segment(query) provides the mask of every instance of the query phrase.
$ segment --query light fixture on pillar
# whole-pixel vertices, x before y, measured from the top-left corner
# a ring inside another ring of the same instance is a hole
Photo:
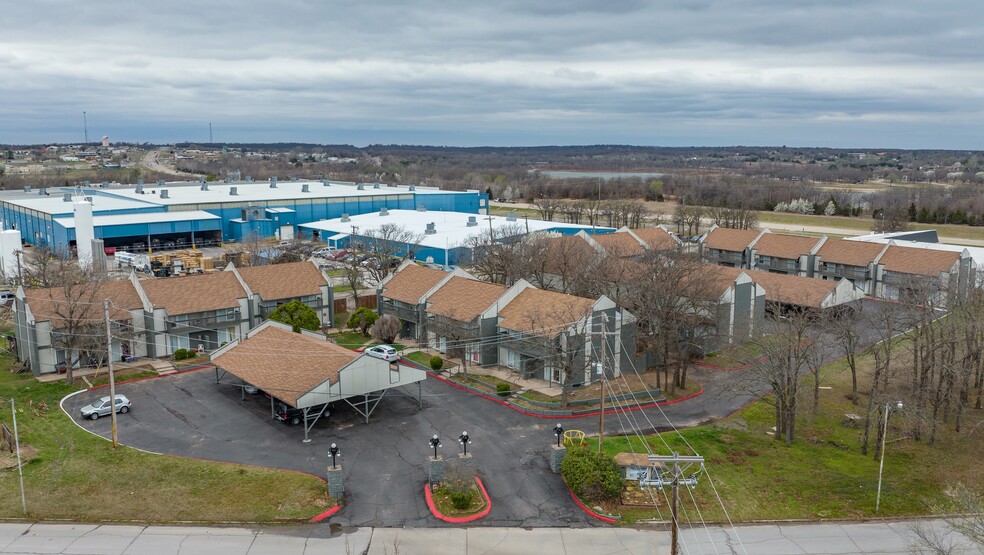
[[[460,445],[461,444],[463,448],[463,455],[467,456],[467,447],[470,442],[470,438],[467,431],[463,431],[458,440]]]
[[[441,447],[441,442],[438,435],[436,433],[429,441],[430,446],[434,449],[434,459],[438,459],[438,448]]]

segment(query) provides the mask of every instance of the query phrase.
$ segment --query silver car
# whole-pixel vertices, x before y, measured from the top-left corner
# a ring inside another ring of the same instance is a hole
[[[113,404],[115,404],[110,402],[110,396],[105,396],[93,403],[85,406],[81,408],[81,417],[96,420],[101,416],[105,416],[109,415]],[[131,404],[128,398],[118,393],[115,397],[116,412],[121,413],[126,413],[130,410]]]
[[[396,361],[400,358],[399,354],[396,349],[388,345],[378,345],[364,350],[365,354],[391,362]]]

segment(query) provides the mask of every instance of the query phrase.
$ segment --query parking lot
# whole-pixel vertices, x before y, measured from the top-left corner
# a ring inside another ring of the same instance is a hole
[[[582,526],[594,524],[571,500],[560,478],[548,471],[546,455],[555,421],[534,419],[431,379],[423,383],[423,408],[418,411],[417,400],[388,392],[368,423],[343,401],[330,419],[319,421],[311,432],[311,443],[302,443],[303,429],[272,419],[268,398],[256,394],[241,401],[240,388],[225,384],[216,384],[212,370],[203,370],[121,385],[117,391],[129,397],[134,407],[128,414],[119,415],[119,439],[122,444],[154,452],[296,470],[324,477],[330,458],[327,451],[332,442],[339,444],[349,504],[333,521],[356,526],[412,527],[443,525],[432,517],[424,501],[423,488],[426,481],[424,462],[430,451],[428,440],[435,432],[443,440],[442,455],[453,458],[460,450],[456,437],[466,430],[473,439],[469,449],[493,499],[492,513],[478,524],[489,526]],[[110,418],[80,421],[79,408],[108,393],[104,388],[73,397],[64,407],[85,428],[108,438]]]

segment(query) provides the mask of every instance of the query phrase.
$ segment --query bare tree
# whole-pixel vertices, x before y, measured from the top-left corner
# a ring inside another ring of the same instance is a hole
[[[773,393],[772,400],[775,410],[775,440],[783,440],[788,446],[794,441],[798,403],[800,378],[804,373],[814,371],[822,362],[822,351],[815,341],[819,334],[813,325],[813,319],[807,312],[793,312],[773,321],[774,332],[748,342],[752,347],[749,357],[751,366],[747,372],[771,388]]]
[[[224,248],[227,260],[232,263],[237,267],[250,267],[256,265],[259,259],[259,253],[263,246],[263,242],[255,232],[250,232],[242,238],[239,242],[226,244]]]
[[[414,232],[399,224],[387,223],[373,229],[368,229],[363,232],[362,246],[368,257],[365,262],[366,271],[377,283],[385,279],[400,262],[412,257],[420,242],[423,238],[423,234]]]
[[[481,231],[465,239],[463,244],[465,252],[469,253],[467,260],[462,260],[460,265],[469,266],[474,274],[488,281],[509,286],[528,275],[530,262],[536,257],[540,249],[533,236],[525,238],[526,232],[524,227],[516,222]]]
[[[22,276],[22,282],[25,287],[34,287],[47,288],[56,286],[59,281],[69,255],[66,251],[53,249],[45,245],[40,245],[30,249],[25,249],[22,256],[20,272]]]
[[[101,359],[106,350],[102,287],[106,279],[104,274],[98,273],[85,266],[80,266],[73,260],[60,259],[49,276],[54,286],[44,290],[42,294],[35,297],[38,301],[48,304],[51,317],[52,335],[52,345],[64,353],[66,380],[72,383],[74,367],[87,363],[94,357]]]
[[[372,325],[369,331],[372,337],[387,344],[392,343],[400,332],[401,326],[400,320],[395,316],[391,314],[384,314]]]
[[[540,214],[541,218],[546,221],[553,221],[556,214],[564,205],[564,201],[559,199],[542,197],[534,199],[531,203]]]
[[[520,341],[539,353],[537,363],[542,364],[543,369],[553,372],[558,376],[561,387],[561,401],[563,408],[568,405],[570,391],[574,384],[582,382],[594,361],[588,355],[588,346],[591,342],[591,331],[587,325],[590,308],[581,303],[585,300],[571,296],[567,302],[558,302],[550,306],[538,306],[529,316],[529,328]]]
[[[861,313],[863,305],[859,300],[843,307],[837,312],[831,314],[827,321],[827,328],[834,338],[844,356],[851,374],[852,384],[851,400],[854,405],[859,403],[858,390],[857,356],[861,346],[861,331],[854,315]]]

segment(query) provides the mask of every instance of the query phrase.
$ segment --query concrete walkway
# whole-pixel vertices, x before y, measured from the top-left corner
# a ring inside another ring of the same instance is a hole
[[[374,555],[513,554],[562,555],[669,554],[669,532],[616,528],[450,528],[428,529],[364,528],[345,529],[328,525],[264,528],[50,524],[0,523],[0,553],[25,555],[42,553],[92,555],[250,555],[363,554]],[[680,552],[685,555],[851,555],[860,554],[909,555],[922,552],[912,550],[915,525],[949,535],[955,546],[954,555],[982,554],[967,539],[950,532],[944,522],[936,520],[893,523],[752,525],[726,529],[718,526],[681,531]]]

